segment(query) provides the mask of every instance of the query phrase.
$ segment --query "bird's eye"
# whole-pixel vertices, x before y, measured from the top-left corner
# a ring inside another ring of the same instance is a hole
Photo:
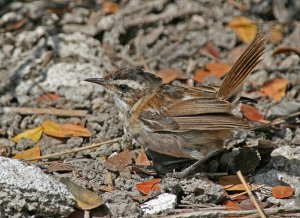
[[[129,88],[127,85],[123,84],[121,85],[119,85],[118,88],[123,92],[127,92]]]

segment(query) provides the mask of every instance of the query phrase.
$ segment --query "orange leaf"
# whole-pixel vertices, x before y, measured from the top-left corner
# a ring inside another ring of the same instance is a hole
[[[50,93],[48,94],[47,94],[40,96],[36,99],[37,102],[52,101],[56,101],[60,99],[61,97],[59,95],[51,93]]]
[[[232,19],[233,20],[229,23],[229,27],[237,34],[241,41],[242,41],[245,43],[250,43],[255,37],[257,33],[257,28],[255,24],[251,19],[244,17],[236,17]]]
[[[137,190],[138,190],[145,195],[147,195],[153,190],[160,190],[160,183],[161,179],[157,178],[146,182],[136,184],[136,186]]]
[[[229,200],[226,200],[223,204],[223,205],[229,207],[226,209],[233,210],[241,210],[242,209],[238,204],[233,201]]]
[[[285,186],[279,185],[272,188],[272,195],[276,198],[278,199],[287,198],[293,195],[294,189],[289,186]]]
[[[140,149],[140,150],[136,159],[135,162],[136,165],[145,166],[150,166],[151,164],[151,163],[148,158],[146,154],[145,153],[144,149]]]
[[[210,75],[210,72],[209,71],[198,68],[195,73],[194,78],[194,80],[201,83],[204,82],[205,78]]]
[[[283,26],[281,24],[277,24],[273,26],[272,27],[270,33],[269,40],[270,38],[271,43],[276,45],[277,44],[281,42],[283,38]]]
[[[103,10],[105,14],[112,14],[118,12],[120,10],[120,6],[116,3],[112,2],[109,2],[107,1],[103,3],[102,6],[102,10]]]
[[[245,118],[246,118],[251,121],[255,122],[261,120],[263,120],[264,119],[263,115],[261,115],[259,111],[254,107],[249,105],[243,104],[241,106],[241,112]]]
[[[157,71],[156,76],[160,77],[162,80],[164,84],[169,83],[175,80],[175,79],[179,79],[183,78],[183,74],[184,74],[181,70],[177,69],[169,68],[163,68],[165,69],[161,69],[158,73]]]
[[[40,147],[37,145],[32,148],[25,150],[19,153],[18,153],[11,158],[15,159],[27,159],[36,158],[40,157]]]
[[[280,78],[275,78],[264,83],[259,91],[263,94],[275,100],[276,101],[280,101],[285,95],[286,88],[288,84],[288,82],[286,79]]]
[[[232,49],[228,54],[227,57],[228,57],[227,59],[229,62],[230,63],[234,64],[242,54],[245,50],[247,47],[248,46],[244,44],[242,45],[241,45]]]
[[[221,184],[224,188],[225,190],[230,191],[244,191],[246,190],[244,186],[240,181],[237,175],[227,175],[229,176],[225,176],[219,177],[219,184]],[[249,189],[251,189],[251,185],[247,182],[247,185]]]
[[[206,64],[206,69],[211,72],[211,74],[217,77],[218,78],[220,78],[230,71],[231,67],[230,65],[222,63],[210,63]]]
[[[30,129],[25,131],[19,134],[12,138],[12,141],[16,143],[17,143],[22,139],[20,138],[24,138],[31,139],[34,143],[38,142],[41,137],[43,132],[43,128],[40,126],[32,129]]]
[[[54,122],[50,120],[45,120],[42,124],[41,126],[43,127],[44,131],[45,134],[56,137],[71,137],[75,136],[82,137],[89,137],[91,136],[91,132],[86,128],[83,127],[79,125],[71,124],[61,124]]]

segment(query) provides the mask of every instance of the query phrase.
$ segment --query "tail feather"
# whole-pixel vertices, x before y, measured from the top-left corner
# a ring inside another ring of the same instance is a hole
[[[263,55],[265,48],[265,41],[263,35],[260,33],[258,33],[255,38],[252,42],[240,57],[228,73],[225,78],[216,96],[223,100],[227,100],[231,98],[238,90],[247,77],[253,70],[261,60],[261,56]]]

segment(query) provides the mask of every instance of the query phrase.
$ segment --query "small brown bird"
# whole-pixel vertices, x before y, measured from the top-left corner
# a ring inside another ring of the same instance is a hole
[[[265,48],[262,34],[257,34],[256,37],[237,61],[226,76],[223,82],[219,88],[206,86],[194,87],[188,87],[162,84],[162,80],[154,75],[137,68],[125,68],[113,73],[107,75],[103,78],[92,78],[86,79],[86,81],[96,83],[101,85],[114,96],[115,103],[121,113],[124,124],[124,129],[126,136],[137,141],[141,145],[153,151],[175,157],[200,160],[210,152],[222,148],[224,140],[231,136],[233,128],[247,128],[248,124],[245,120],[232,114],[233,102],[236,101],[242,84],[255,67],[260,61]]]

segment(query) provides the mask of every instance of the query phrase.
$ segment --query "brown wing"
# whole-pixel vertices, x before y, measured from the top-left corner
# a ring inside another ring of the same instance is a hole
[[[181,132],[193,130],[219,130],[239,128],[247,128],[248,126],[247,122],[236,116],[230,114],[231,108],[231,104],[227,101],[219,99],[215,97],[215,92],[209,92],[200,88],[191,88],[170,86],[170,87],[164,87],[164,92],[160,93],[151,100],[149,102],[140,113],[140,118],[149,131],[168,131]]]

